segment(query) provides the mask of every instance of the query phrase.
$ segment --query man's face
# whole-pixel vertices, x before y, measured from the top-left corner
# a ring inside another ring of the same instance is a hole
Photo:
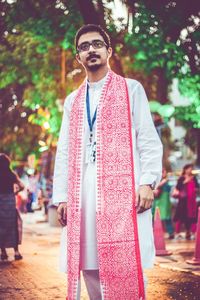
[[[112,53],[112,48],[108,48],[107,50],[105,42],[102,36],[97,32],[88,32],[88,33],[81,35],[78,41],[78,52],[76,56],[77,60],[89,71],[94,72],[96,71],[103,66],[107,65],[110,57]],[[88,42],[93,44],[92,46],[90,43],[89,49],[85,49],[88,47],[84,45]],[[98,44],[98,41],[102,41],[100,42]],[[98,48],[96,46],[97,44]]]

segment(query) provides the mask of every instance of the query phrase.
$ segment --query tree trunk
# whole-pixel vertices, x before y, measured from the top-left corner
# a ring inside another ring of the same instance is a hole
[[[167,80],[166,75],[166,70],[163,68],[158,68],[155,73],[156,73],[157,77],[157,100],[162,104],[166,104],[168,101],[168,92],[169,80]]]

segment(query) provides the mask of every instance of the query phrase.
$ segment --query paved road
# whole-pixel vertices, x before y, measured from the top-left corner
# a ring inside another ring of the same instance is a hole
[[[58,256],[60,228],[50,227],[48,223],[40,222],[36,223],[36,219],[41,220],[42,216],[38,213],[28,214],[23,216],[24,220],[24,235],[23,244],[21,247],[21,251],[24,257],[23,261],[13,261],[13,256],[12,249],[9,250],[9,262],[0,262],[0,300],[44,300],[65,299],[66,289],[66,278],[65,274],[59,273],[57,269],[58,262],[57,257]],[[157,258],[156,265],[153,270],[149,270],[147,273],[149,280],[147,300],[170,300],[168,299],[181,300],[185,299],[192,300],[200,300],[200,267],[192,267],[184,263],[186,257],[191,257],[194,244],[194,242],[184,243],[186,242],[171,242],[167,245],[174,253],[171,257]],[[83,284],[82,293],[82,300],[88,300],[87,293]]]

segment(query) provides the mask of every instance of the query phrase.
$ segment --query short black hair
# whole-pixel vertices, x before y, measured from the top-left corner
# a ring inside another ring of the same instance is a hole
[[[97,32],[103,37],[104,41],[106,44],[107,48],[111,47],[111,43],[109,35],[106,32],[100,25],[92,24],[86,24],[88,25],[83,25],[77,32],[75,37],[75,41],[74,41],[76,49],[77,49],[78,45],[79,38],[84,34],[88,33],[89,32]]]

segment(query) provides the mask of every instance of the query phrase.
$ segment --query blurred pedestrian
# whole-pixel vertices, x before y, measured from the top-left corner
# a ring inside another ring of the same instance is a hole
[[[19,212],[24,213],[28,212],[27,211],[27,207],[26,209],[28,198],[28,183],[29,185],[28,177],[27,173],[25,171],[23,166],[21,166],[16,169],[16,172],[19,177],[21,181],[24,185],[24,189],[21,191],[17,193],[16,198],[17,205],[16,206],[19,211]]]
[[[5,248],[14,248],[14,256],[15,260],[23,259],[18,249],[18,245],[20,241],[20,233],[18,229],[18,213],[16,207],[16,202],[15,195],[25,187],[17,175],[10,169],[10,160],[8,156],[3,153],[0,153],[0,236],[1,260],[7,260],[8,256]],[[13,191],[16,190],[16,192]]]
[[[50,203],[51,205],[52,199],[52,195],[53,181],[52,177],[47,178],[46,179],[44,175],[41,175],[40,180],[40,192],[41,190],[40,199],[40,204],[41,204],[44,211],[44,214],[47,219],[48,216],[48,208]]]
[[[26,208],[27,208],[27,212],[34,212],[33,208],[33,204],[38,204],[38,200],[39,182],[39,174],[37,170],[35,170],[34,173],[29,175],[28,178],[28,198]]]
[[[186,164],[183,169],[182,174],[178,180],[176,187],[173,193],[173,196],[177,198],[178,202],[174,218],[174,220],[176,223],[175,229],[178,236],[179,238],[179,234],[181,229],[181,225],[183,224],[185,225],[186,235],[186,239],[190,239],[191,237],[191,230],[193,234],[194,235],[196,227],[197,217],[197,205],[196,198],[197,190],[199,187],[199,185],[196,178],[192,173],[193,168],[193,164]]]
[[[160,217],[163,224],[164,229],[165,228],[169,235],[169,239],[173,239],[174,237],[174,230],[171,217],[172,211],[172,209],[170,199],[170,195],[171,187],[168,180],[167,173],[166,169],[163,169],[162,174],[162,179],[155,191],[154,194],[155,197],[153,205],[153,215],[157,206],[158,207],[160,212]]]
[[[52,199],[53,185],[53,179],[54,178],[50,177],[47,179],[46,186],[46,190],[44,200],[44,211],[46,216],[48,213],[48,206],[51,201],[52,203]]]

